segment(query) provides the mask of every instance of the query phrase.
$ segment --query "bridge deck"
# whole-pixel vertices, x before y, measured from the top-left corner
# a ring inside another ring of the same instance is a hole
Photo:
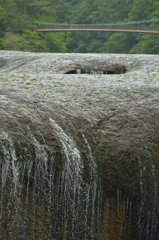
[[[86,32],[121,32],[138,33],[144,33],[159,34],[159,31],[149,30],[145,30],[129,29],[100,29],[84,28],[86,29],[82,28],[81,29],[77,28],[62,28],[56,29],[56,28],[54,29],[38,29],[35,31],[40,32],[75,32],[79,31]]]

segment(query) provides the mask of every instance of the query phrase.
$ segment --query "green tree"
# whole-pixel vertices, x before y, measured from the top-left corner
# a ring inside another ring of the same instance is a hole
[[[65,33],[51,33],[49,34],[36,32],[36,26],[31,23],[31,21],[53,22],[57,22],[60,18],[64,18],[64,11],[62,11],[63,5],[64,0],[48,0],[46,1],[42,0],[36,1],[38,0],[0,0],[0,6],[2,6],[0,9],[0,49],[13,50],[31,51],[40,52],[66,52],[67,50],[64,40]],[[56,14],[56,11],[60,11],[60,13]],[[7,35],[4,38],[4,33]]]
[[[130,53],[134,53],[147,54],[159,54],[159,35],[157,34],[140,34],[137,39],[138,39],[138,43],[132,47],[132,50],[131,48]]]
[[[41,52],[46,50],[46,45],[44,41],[41,41],[40,37],[39,37],[37,32],[32,32],[28,30],[27,30],[22,34],[15,34],[9,33],[6,37],[2,44],[2,48],[5,50],[17,50],[26,51],[37,52]]]
[[[156,5],[157,1],[153,0],[134,0],[133,3],[131,10],[128,16],[128,20],[132,21],[136,21],[148,19],[151,19],[154,11],[156,10]]]
[[[75,1],[68,1],[68,15],[66,18],[67,22],[72,23],[79,23],[100,24],[104,24],[112,22],[120,22],[120,21],[124,22],[128,15],[132,7],[132,1],[130,0],[127,1],[123,0],[113,0],[109,1],[101,0],[95,0],[91,1],[87,0],[82,0],[75,3]],[[123,38],[119,41],[125,40],[129,41],[130,39],[125,37],[121,35],[114,35],[112,43],[112,39],[109,40],[110,36],[113,36],[113,33],[105,33],[99,32],[101,33],[68,33],[66,41],[67,41],[67,46],[70,52],[109,52],[110,48],[108,45],[111,45],[111,53],[116,51],[117,47],[113,46],[115,42],[115,46],[120,37]],[[129,44],[131,49],[131,47],[130,42],[125,44],[128,46]],[[118,52],[120,52],[120,44],[118,48]],[[122,48],[121,52],[124,49]],[[72,7],[71,5],[72,2]]]
[[[154,0],[134,0],[134,3],[132,8],[129,14],[129,19],[130,21],[135,20],[141,20],[148,19],[159,18],[159,2]],[[137,34],[136,37],[136,44],[131,46],[130,53],[140,53],[155,54],[159,54],[159,35],[147,34]],[[159,28],[159,24],[158,22],[156,23],[152,23],[151,26],[158,26]]]
[[[63,42],[63,38],[62,34],[60,34],[61,36],[60,37],[57,33],[55,37],[52,33],[45,34],[34,32],[27,30],[22,34],[16,34],[8,33],[5,39],[1,39],[0,45],[1,49],[6,50],[18,50],[22,51],[39,52],[65,52],[68,50]]]
[[[31,21],[40,22],[60,23],[85,24],[101,24],[121,22],[137,21],[146,19],[159,18],[159,2],[155,0],[92,0],[13,0],[0,0],[0,49],[13,49],[29,51],[69,52],[90,52],[135,53],[159,53],[158,46],[158,35],[152,35],[125,33],[121,33],[85,32],[52,33],[37,33],[36,30],[37,26],[32,24]],[[151,26],[159,26],[159,23],[152,23]]]
[[[132,33],[114,33],[114,34],[110,36],[110,38],[106,41],[101,49],[102,52],[115,53],[129,53],[129,51],[132,47],[132,46],[138,42],[136,39],[136,34]]]
[[[1,6],[0,9],[0,37],[3,37],[8,24],[8,15],[6,11],[7,10],[4,10]]]
[[[46,51],[49,52],[57,52],[55,53],[60,52],[67,52],[66,43],[65,45],[64,39],[64,35],[65,37],[64,33],[45,33],[43,36],[44,39],[46,44]]]

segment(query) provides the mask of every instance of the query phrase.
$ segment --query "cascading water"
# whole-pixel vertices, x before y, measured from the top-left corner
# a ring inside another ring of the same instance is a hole
[[[19,146],[15,143],[13,138],[3,131],[0,135],[1,178],[0,221],[0,239],[41,239],[60,240],[74,239],[78,240],[82,239],[86,240],[89,239],[93,240],[98,238],[98,234],[101,216],[101,197],[102,193],[95,163],[90,146],[85,136],[82,136],[85,149],[87,153],[87,157],[89,173],[89,177],[84,178],[84,163],[75,141],[66,134],[63,130],[54,120],[50,118],[50,124],[61,148],[61,158],[56,159],[55,155],[50,153],[44,138],[39,130],[33,131],[28,126],[28,141],[32,152],[25,146]],[[21,147],[21,155],[16,149]],[[62,162],[59,165],[58,161]]]
[[[97,211],[96,206],[100,207],[101,202],[99,196],[101,192],[100,188],[97,189],[98,185],[98,179],[96,167],[94,160],[92,156],[91,149],[84,135],[83,134],[83,138],[88,150],[88,158],[90,173],[90,177],[89,182],[85,182],[83,177],[84,171],[84,164],[81,157],[76,145],[75,141],[68,136],[66,134],[62,129],[54,120],[50,118],[50,121],[62,146],[63,155],[64,159],[64,168],[61,173],[60,180],[61,178],[60,191],[60,195],[57,201],[58,201],[59,205],[64,207],[63,212],[61,210],[61,218],[63,219],[65,228],[63,232],[64,232],[63,239],[71,239],[81,239],[82,235],[84,239],[97,239],[98,230],[97,226],[99,222],[100,216],[100,211]],[[68,218],[70,214],[70,220],[71,224],[69,227]]]
[[[76,229],[76,223],[79,221],[81,212],[80,206],[82,205],[82,201],[83,183],[82,179],[83,163],[78,150],[75,143],[70,137],[66,135],[64,131],[58,126],[54,120],[50,118],[50,121],[60,142],[61,142],[64,160],[64,167],[60,174],[59,179],[60,182],[61,180],[60,187],[57,202],[61,207],[60,215],[57,217],[61,220],[62,220],[64,224],[64,228],[63,230],[64,234],[63,239],[65,239],[65,237],[67,230],[69,233],[67,222],[70,209],[71,209],[71,229],[69,235],[70,235],[72,239],[74,239],[74,235],[76,235],[76,231],[78,231],[78,229]],[[58,229],[58,224],[57,227]],[[55,231],[56,232],[59,230]]]
[[[81,133],[80,137],[82,144],[82,148],[85,154],[83,155],[74,139],[66,134],[62,128],[50,117],[49,122],[52,132],[56,139],[60,148],[60,155],[58,156],[51,152],[41,131],[36,127],[28,127],[27,138],[28,145],[21,142],[19,138],[18,142],[6,132],[0,132],[1,187],[0,192],[0,239],[6,240],[25,239],[75,240],[85,239],[84,240],[110,239],[117,240],[121,239],[130,240],[156,240],[159,238],[158,227],[158,216],[159,212],[158,201],[158,172],[154,161],[149,152],[145,149],[144,155],[137,153],[138,157],[139,183],[139,193],[137,201],[126,195],[117,187],[116,196],[106,197],[103,196],[103,187],[91,147],[85,135]]]
[[[22,149],[26,157],[25,161],[22,156],[17,156],[17,150],[15,146],[12,138],[5,133],[1,133],[0,139],[1,155],[1,180],[2,184],[1,195],[1,224],[0,239],[31,239],[37,239],[41,234],[43,230],[43,226],[37,226],[36,214],[39,213],[40,208],[46,207],[46,201],[49,201],[53,194],[51,190],[52,186],[51,176],[54,174],[54,170],[52,166],[53,162],[53,158],[48,159],[47,151],[44,149],[46,146],[39,143],[34,136],[31,135],[32,139],[32,143],[35,152],[34,159],[29,157],[32,157],[27,154],[27,149]],[[50,213],[51,206],[49,206],[47,210],[41,216],[41,218],[45,218],[45,225],[49,227],[51,218]],[[49,168],[49,162],[52,163]],[[51,239],[51,235],[47,236]],[[30,224],[33,227],[29,228]]]
[[[67,74],[114,74],[114,72],[112,71],[101,71],[103,70],[96,71],[90,70],[80,69],[76,69],[78,70],[73,70],[66,73]]]
[[[93,228],[94,226],[93,221],[94,223],[95,210],[96,212],[96,216],[97,222],[96,220],[97,227],[96,225],[97,231],[98,234],[99,232],[100,226],[101,210],[100,206],[101,208],[102,191],[100,182],[98,178],[97,170],[97,166],[94,159],[91,148],[84,134],[81,136],[83,136],[86,146],[87,152],[87,156],[89,164],[90,176],[90,182],[88,186],[89,191],[85,191],[87,195],[86,197],[87,201],[86,206],[86,215],[85,213],[86,219],[86,224],[84,225],[87,225],[87,216],[88,206],[91,205],[92,207],[91,227],[91,237],[93,240],[94,235]],[[91,197],[90,199],[90,195],[91,193]],[[91,199],[91,204],[90,202]],[[97,206],[97,210],[96,208]],[[85,239],[87,239],[86,237]]]
[[[86,70],[82,69],[79,69],[75,70],[67,72],[67,74],[113,74],[113,72],[107,71],[102,71],[98,70],[100,71]]]
[[[158,227],[158,218],[159,210],[158,199],[158,195],[157,170],[154,164],[154,161],[147,150],[145,148],[145,151],[144,162],[143,159],[139,157],[138,160],[139,164],[140,180],[140,202],[138,206],[138,239],[141,240],[144,238],[145,240],[154,239],[159,239],[159,234],[157,229]]]
[[[159,240],[159,234],[159,138],[158,121],[159,117],[158,104],[158,77],[159,68],[157,56],[110,54],[47,54],[1,51],[0,98],[0,233],[0,240],[138,240]],[[86,76],[66,76],[61,73],[84,74]]]

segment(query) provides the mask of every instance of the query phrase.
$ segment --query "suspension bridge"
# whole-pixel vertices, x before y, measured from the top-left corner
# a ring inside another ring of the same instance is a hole
[[[51,23],[35,22],[31,22],[36,25],[36,31],[39,32],[79,32],[77,31],[84,32],[120,32],[139,33],[144,33],[159,34],[159,26],[158,24],[149,25],[147,24],[155,23],[159,22],[159,18],[155,19],[145,20],[140,21],[130,22],[117,23],[101,24],[65,24]],[[158,25],[158,26],[154,26],[154,25]]]

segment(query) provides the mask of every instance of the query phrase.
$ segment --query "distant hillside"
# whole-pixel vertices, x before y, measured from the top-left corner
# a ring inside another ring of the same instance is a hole
[[[136,21],[159,18],[159,2],[154,0],[79,0],[38,0],[27,0],[29,1],[21,0],[0,0],[0,49],[9,50],[17,50],[37,52],[79,52],[84,53],[88,52],[107,53],[142,53],[159,54],[159,36],[151,34],[121,33],[84,32],[52,33],[37,33],[35,30],[36,27],[29,21],[60,23],[74,23],[78,24],[83,23],[87,24],[110,23]],[[159,26],[159,22],[151,23],[152,26]]]

